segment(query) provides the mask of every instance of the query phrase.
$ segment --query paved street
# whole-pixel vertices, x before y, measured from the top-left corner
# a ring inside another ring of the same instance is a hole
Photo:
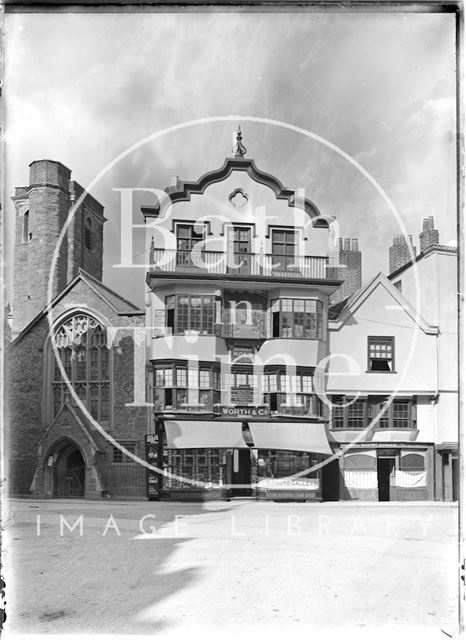
[[[89,633],[152,634],[163,639],[194,637],[236,638],[240,632],[244,638],[273,638],[288,632],[304,636],[317,629],[319,637],[335,637],[347,627],[357,631],[358,637],[371,637],[376,626],[379,639],[384,631],[395,630],[397,637],[415,637],[421,625],[424,638],[453,636],[456,625],[456,570],[457,508],[450,504],[405,504],[394,505],[334,503],[321,504],[259,503],[244,500],[198,504],[141,502],[37,501],[15,500],[6,509],[7,634],[32,633]]]

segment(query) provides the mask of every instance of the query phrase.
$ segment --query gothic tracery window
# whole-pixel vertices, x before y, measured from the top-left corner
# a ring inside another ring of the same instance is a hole
[[[105,328],[96,320],[92,317],[84,314],[80,314],[70,318],[59,327],[55,333],[54,339],[63,368],[78,397],[95,419],[101,421],[109,420],[110,411],[110,390],[109,351],[107,344]],[[64,402],[73,400],[68,386],[63,379],[56,359],[53,356],[54,370],[52,385],[53,409],[53,417],[57,414]]]

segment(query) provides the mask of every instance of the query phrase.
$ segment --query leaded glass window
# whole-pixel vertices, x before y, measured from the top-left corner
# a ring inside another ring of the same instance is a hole
[[[55,345],[58,351],[59,358],[68,379],[79,399],[95,419],[103,421],[108,420],[110,415],[110,392],[109,353],[105,328],[93,317],[84,314],[80,314],[70,318],[57,329],[54,336]],[[52,393],[52,403],[53,417],[57,414],[64,402],[72,400],[67,383],[63,378],[58,363],[52,353],[53,360]]]

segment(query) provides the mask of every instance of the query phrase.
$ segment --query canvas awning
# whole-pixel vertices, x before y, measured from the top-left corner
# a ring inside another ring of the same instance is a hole
[[[189,420],[185,421],[165,420],[164,424],[167,436],[167,447],[171,449],[214,448],[248,448],[244,440],[242,433],[242,422],[202,421],[193,421]]]
[[[271,449],[301,451],[316,453],[323,455],[332,455],[332,451],[329,445],[324,423],[297,423],[249,422],[249,425],[254,443],[254,447],[260,449]]]

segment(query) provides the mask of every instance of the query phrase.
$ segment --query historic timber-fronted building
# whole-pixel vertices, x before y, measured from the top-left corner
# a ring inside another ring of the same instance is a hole
[[[437,289],[435,309],[456,285],[440,263],[446,254],[453,269],[454,251],[428,245],[414,263],[406,263],[388,278],[380,274],[360,289],[343,294],[341,260],[334,262],[329,222],[313,203],[288,189],[249,159],[239,131],[233,153],[220,167],[189,183],[174,178],[156,205],[141,208],[146,225],[147,287],[144,312],[102,284],[103,208],[87,193],[70,222],[68,212],[83,192],[64,165],[47,160],[32,162],[29,185],[16,189],[16,248],[13,340],[7,352],[7,446],[9,453],[8,487],[12,494],[48,497],[135,497],[155,499],[194,499],[248,497],[256,499],[335,500],[343,499],[382,500],[457,499],[457,392],[453,370],[441,362],[454,357],[456,345],[451,316],[417,302],[413,272],[418,265],[424,300],[432,300],[433,266],[444,273]],[[346,248],[356,254],[357,281],[360,277],[361,255],[355,243]],[[146,331],[142,357],[137,345],[136,332]],[[135,402],[135,379],[144,389]]]

